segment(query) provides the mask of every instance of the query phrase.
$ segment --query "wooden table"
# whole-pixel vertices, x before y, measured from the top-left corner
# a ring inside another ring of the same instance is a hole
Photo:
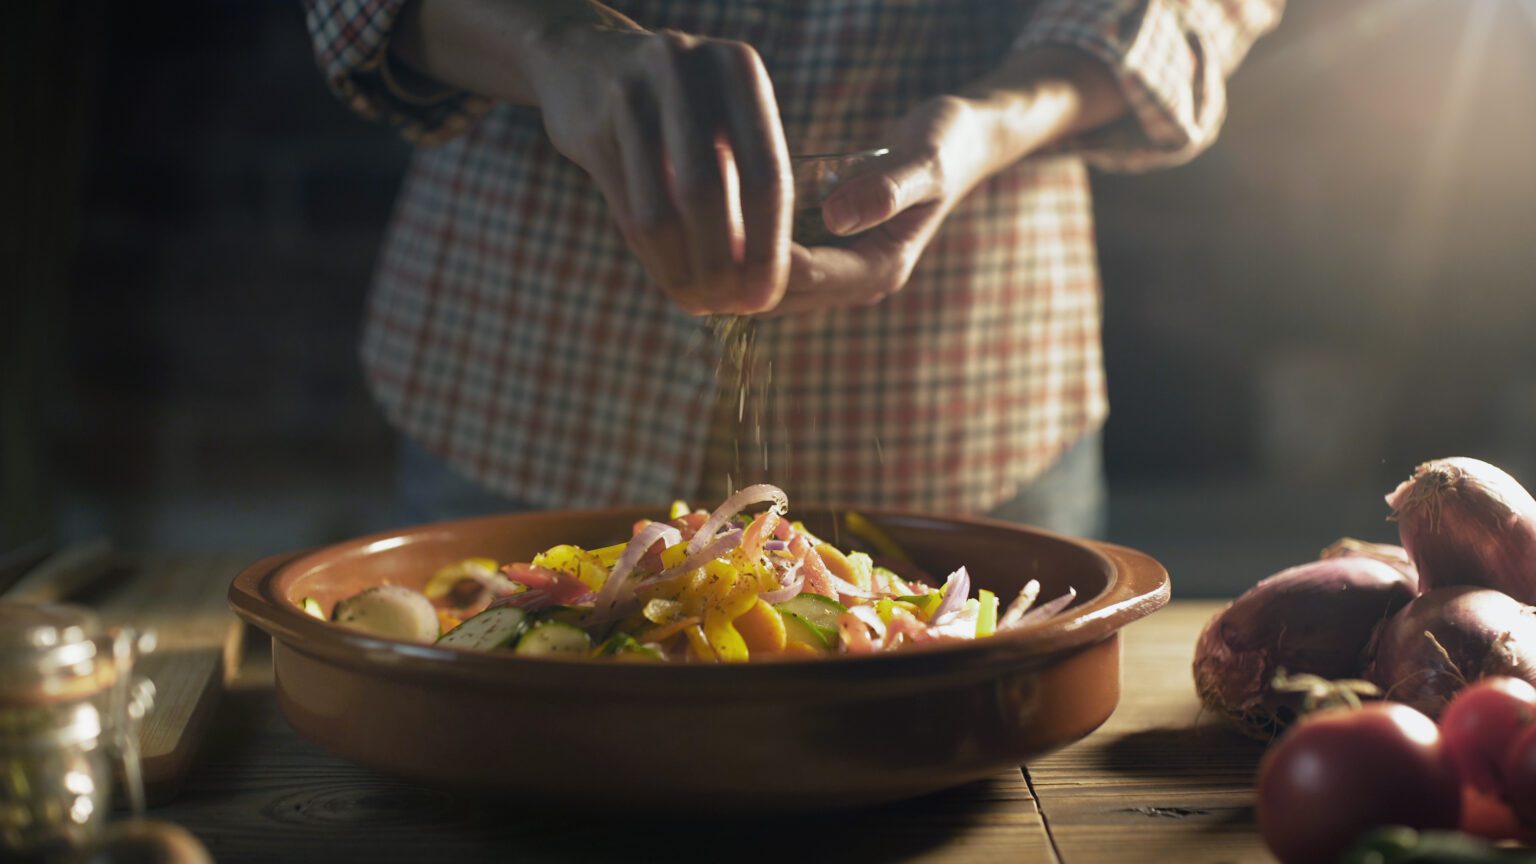
[[[279,716],[271,688],[270,667],[257,650],[222,704],[212,733],[178,801],[150,815],[182,824],[204,840],[218,862],[454,862],[728,860],[1004,862],[1271,862],[1254,828],[1252,782],[1262,746],[1202,721],[1188,672],[1196,633],[1218,603],[1175,603],[1125,633],[1122,704],[1106,725],[1086,739],[1024,768],[966,788],[876,810],[811,818],[629,822],[604,813],[527,814],[505,801],[469,799],[373,773],[338,759],[295,735]]]

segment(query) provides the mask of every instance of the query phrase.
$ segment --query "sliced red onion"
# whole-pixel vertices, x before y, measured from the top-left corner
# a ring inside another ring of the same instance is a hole
[[[880,648],[871,636],[867,622],[862,619],[850,610],[839,615],[837,621],[841,647],[844,652],[855,654],[872,653]]]
[[[759,597],[770,604],[782,603],[798,595],[805,582],[805,569],[801,563],[797,563],[789,568],[781,582],[781,587],[773,591],[761,593]]]
[[[937,622],[946,615],[961,609],[970,591],[970,578],[966,568],[962,566],[948,576],[942,590],[943,598],[931,617],[931,621]]]
[[[778,487],[770,484],[756,484],[740,490],[733,494],[712,513],[691,539],[687,551],[691,557],[714,539],[714,535],[721,527],[738,513],[747,507],[760,502],[771,501],[773,510],[780,514],[787,512],[788,505],[786,493]]]
[[[737,528],[721,534],[713,541],[697,551],[690,554],[677,566],[639,580],[631,580],[631,584],[617,596],[611,605],[601,610],[589,620],[589,626],[597,626],[628,615],[634,608],[638,592],[651,586],[665,582],[687,572],[697,569],[710,561],[728,554],[740,546],[744,535],[743,529]]]
[[[610,609],[618,599],[626,581],[638,563],[658,540],[670,546],[681,542],[681,535],[677,529],[665,523],[652,522],[634,535],[627,545],[598,593],[594,605],[600,615]]]
[[[1042,604],[1032,609],[1010,625],[1007,629],[1012,630],[1020,629],[1048,619],[1059,613],[1072,603],[1077,595],[1075,588],[1069,587],[1066,593]],[[1000,625],[999,630],[1003,629]]]
[[[857,605],[849,608],[848,612],[871,629],[876,640],[883,640],[886,634],[887,628],[885,623],[873,607],[866,605]]]
[[[728,554],[741,544],[743,533],[742,529],[734,529],[720,535],[713,541],[695,552],[691,552],[680,565],[639,581],[636,586],[637,590],[667,581],[681,574],[697,569],[710,561]]]
[[[1033,605],[1037,599],[1041,589],[1039,580],[1030,579],[1021,590],[1016,598],[1012,601],[998,621],[997,629],[1007,629],[1017,622]]]
[[[765,542],[764,547],[766,551],[786,551],[789,547],[788,542],[780,539],[773,539]]]
[[[505,606],[510,606],[531,611],[553,605],[548,592],[542,589],[529,589],[521,592],[500,597],[491,603],[488,608],[497,608]]]
[[[936,637],[971,639],[975,637],[977,620],[979,613],[979,604],[965,607],[935,618],[928,628],[929,636]]]
[[[558,597],[545,589],[530,589],[523,592],[502,597],[489,604],[488,608],[511,606],[532,612],[553,606],[579,606],[590,605],[596,595],[590,591],[565,598]]]
[[[897,607],[891,610],[891,619],[884,639],[883,648],[890,649],[896,646],[903,638],[914,643],[927,641],[933,637],[928,631],[927,625],[914,615],[903,608]]]
[[[842,596],[864,599],[877,599],[883,595],[877,592],[865,590],[833,574],[828,571],[827,577],[834,589]]]
[[[789,542],[791,551],[805,568],[806,573],[804,591],[831,598],[839,597],[836,589],[832,583],[833,576],[810,542],[803,535],[797,534]]]
[[[743,552],[750,558],[756,558],[762,555],[765,550],[766,542],[773,536],[773,532],[781,518],[775,510],[770,509],[754,517],[745,529],[742,544]]]

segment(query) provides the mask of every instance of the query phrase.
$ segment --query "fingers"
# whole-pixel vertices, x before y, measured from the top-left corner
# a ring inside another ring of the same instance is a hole
[[[823,218],[834,233],[845,236],[867,230],[887,222],[911,207],[937,199],[942,191],[934,159],[926,156],[917,156],[883,169],[878,172],[852,178],[842,183],[823,204]]]
[[[789,234],[793,203],[793,190],[788,155],[772,85],[758,54],[743,43],[709,42],[705,55],[719,80],[736,81],[752,98],[725,98],[719,103],[726,136],[738,179],[743,234],[741,278],[737,294],[744,305],[754,311],[773,307],[783,294],[789,263]]]
[[[771,86],[760,59],[749,46],[668,33],[651,37],[628,62],[606,99],[613,144],[584,162],[618,216],[621,229],[653,279],[673,299],[690,312],[757,312],[777,304],[787,280],[792,187],[786,146]]]
[[[620,224],[628,241],[653,279],[692,313],[708,311],[685,291],[694,282],[692,258],[680,216],[673,204],[666,180],[665,165],[657,107],[651,87],[638,78],[620,81],[614,112],[615,132],[620,143],[617,157],[606,169],[623,173],[618,186],[625,203],[620,209]],[[614,196],[605,189],[605,195],[612,205]]]
[[[876,303],[903,288],[943,216],[936,201],[908,208],[894,218],[841,247],[805,247],[797,244],[791,247],[789,282],[784,298],[768,315],[775,316],[807,313]]]
[[[713,292],[710,287],[729,285],[734,268],[725,182],[715,144],[717,127],[714,95],[707,88],[716,83],[706,79],[705,70],[688,37],[664,33],[651,49],[650,79],[659,105],[661,142],[672,171],[672,199],[682,225],[690,255],[693,291]]]

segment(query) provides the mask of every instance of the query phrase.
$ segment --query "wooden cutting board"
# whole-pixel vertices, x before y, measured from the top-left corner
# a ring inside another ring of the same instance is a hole
[[[152,806],[169,801],[177,794],[218,700],[240,661],[244,627],[227,608],[227,587],[235,574],[258,555],[115,555],[107,544],[98,541],[64,549],[25,576],[4,595],[6,600],[25,602],[71,602],[96,609],[107,625],[130,625],[142,631],[152,627],[158,639],[155,651],[141,660],[136,673],[153,681],[156,689],[155,704],[141,727],[140,748],[148,802]]]

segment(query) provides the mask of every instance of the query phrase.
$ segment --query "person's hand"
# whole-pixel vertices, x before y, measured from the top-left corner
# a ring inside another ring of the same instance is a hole
[[[952,208],[992,170],[989,118],[966,100],[946,95],[923,103],[901,120],[890,132],[891,153],[877,163],[879,169],[845,180],[826,200],[820,213],[830,231],[841,236],[859,234],[845,245],[834,247],[792,245],[789,286],[783,300],[770,314],[779,315],[872,304],[903,288],[926,246]]]
[[[672,300],[690,313],[755,313],[774,308],[784,294],[789,270],[789,239],[793,186],[778,108],[766,70],[756,52],[745,43],[625,29],[585,32],[548,55],[554,60],[534,78],[548,134],[557,149],[588,172],[598,184],[628,242],[650,276]]]
[[[1058,137],[1107,123],[1126,109],[1120,89],[1101,63],[1073,49],[1050,47],[1019,55],[959,95],[938,96],[918,105],[887,133],[890,152],[873,171],[847,180],[824,201],[821,216],[834,235],[857,235],[839,247],[792,246],[789,284],[783,300],[770,314],[781,315],[876,303],[901,289],[944,219],[977,184]]]

